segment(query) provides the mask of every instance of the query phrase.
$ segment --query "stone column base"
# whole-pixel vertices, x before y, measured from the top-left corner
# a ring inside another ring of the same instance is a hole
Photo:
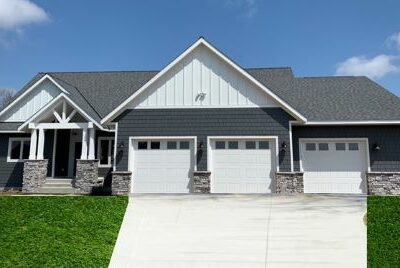
[[[98,164],[99,160],[95,159],[96,160],[83,160],[79,159],[77,160],[76,169],[76,177],[74,183],[75,192],[79,194],[90,194],[93,192],[93,188],[95,187],[98,180]]]
[[[304,187],[303,172],[277,172],[275,176],[276,184],[276,193],[281,194],[289,194],[300,193],[304,193]]]
[[[209,171],[194,171],[193,174],[193,193],[210,193],[210,180],[211,172]]]
[[[45,182],[47,175],[48,160],[46,159],[44,160],[25,160],[24,163],[23,176],[22,191],[26,193],[36,193],[38,188],[39,187]]]
[[[112,171],[112,176],[111,191],[112,195],[127,195],[130,193],[131,189],[131,182],[132,172],[128,171],[114,171],[113,173]]]
[[[367,177],[368,193],[370,195],[400,195],[400,172],[367,172],[366,177]]]

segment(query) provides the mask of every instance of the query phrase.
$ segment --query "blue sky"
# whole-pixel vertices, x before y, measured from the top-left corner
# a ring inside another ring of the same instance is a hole
[[[121,0],[114,1],[102,0],[0,0],[0,88],[20,88],[38,72],[45,71],[155,70],[163,67],[199,37],[203,36],[242,67],[266,67],[291,66],[296,76],[328,76],[337,74],[348,75],[367,75],[396,94],[400,96],[400,21],[399,17],[400,1],[340,0],[282,0],[278,1],[244,0],[143,1]]]

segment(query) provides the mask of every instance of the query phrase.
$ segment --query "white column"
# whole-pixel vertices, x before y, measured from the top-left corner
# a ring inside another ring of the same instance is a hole
[[[88,140],[87,135],[88,137],[87,133],[88,129],[87,128],[83,128],[82,131],[82,145],[81,158],[82,160],[86,160],[87,159],[88,147]]]
[[[30,148],[29,159],[31,160],[35,160],[36,158],[37,139],[37,131],[36,129],[32,129],[31,135]]]
[[[95,130],[94,128],[90,128],[89,131],[89,150],[88,159],[92,160],[95,159]]]
[[[38,146],[37,153],[37,159],[39,160],[43,160],[44,156],[43,155],[44,149],[44,145],[45,139],[44,130],[43,128],[39,128]]]

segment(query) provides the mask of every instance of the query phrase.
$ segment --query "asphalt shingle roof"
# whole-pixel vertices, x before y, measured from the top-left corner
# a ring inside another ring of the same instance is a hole
[[[295,78],[290,67],[282,68],[251,68],[245,69],[248,73],[286,102],[310,121],[357,121],[380,120],[400,120],[400,99],[376,83],[365,77],[307,77]],[[71,99],[95,120],[99,122],[119,105],[158,73],[158,71],[124,71],[120,72],[49,72],[48,74],[70,93]],[[39,73],[17,93],[16,98],[37,81],[47,73],[45,73]],[[1,123],[0,130],[13,127],[12,126]]]

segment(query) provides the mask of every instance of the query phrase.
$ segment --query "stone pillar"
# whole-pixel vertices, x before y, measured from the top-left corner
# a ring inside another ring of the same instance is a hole
[[[281,194],[289,194],[300,193],[304,193],[304,189],[303,172],[277,172],[275,176],[276,186],[276,193]]]
[[[79,159],[77,160],[76,173],[76,177],[74,183],[75,192],[79,194],[90,194],[93,192],[93,188],[97,185],[98,177],[98,163],[99,161],[97,159],[93,160],[86,160]]]
[[[128,171],[115,171],[113,172],[112,173],[112,178],[111,189],[112,195],[127,195],[130,193],[131,189],[131,182],[132,172]]]
[[[367,172],[366,176],[367,180],[368,194],[371,195],[400,195],[400,172]]]
[[[210,180],[211,172],[209,171],[194,171],[193,174],[193,193],[204,193],[202,194],[210,193]]]
[[[39,187],[45,182],[47,175],[48,160],[46,159],[44,160],[25,160],[24,163],[23,176],[22,191],[26,193],[36,193],[38,188]]]

